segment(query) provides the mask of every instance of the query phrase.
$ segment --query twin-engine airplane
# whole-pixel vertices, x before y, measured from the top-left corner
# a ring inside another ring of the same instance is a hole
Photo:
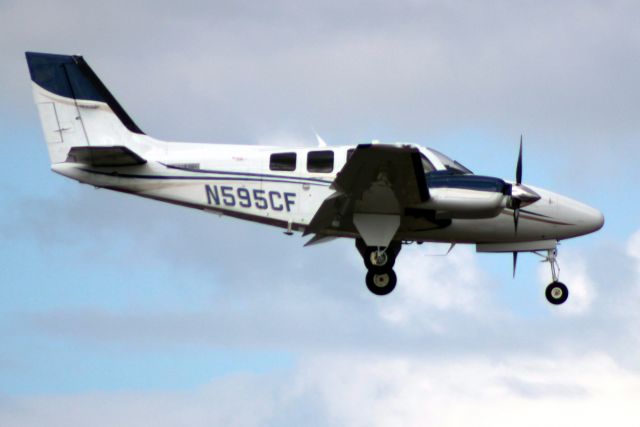
[[[367,268],[366,285],[375,295],[386,295],[394,289],[397,281],[393,266],[403,243],[446,242],[452,244],[475,244],[478,252],[513,252],[514,275],[518,252],[537,252],[549,263],[553,280],[546,290],[546,297],[551,304],[561,304],[568,299],[568,288],[560,282],[556,256],[557,241],[594,232],[602,227],[605,218],[598,210],[558,194],[522,183],[522,138],[514,182],[474,174],[464,166],[433,149],[406,143],[385,144],[372,143],[353,146],[302,148],[162,142],[143,133],[103,84],[82,57],[28,52],[26,56],[33,85],[33,91],[54,172],[90,185],[284,228],[289,235],[296,231],[313,236],[307,244],[315,244],[338,237],[353,238]]]

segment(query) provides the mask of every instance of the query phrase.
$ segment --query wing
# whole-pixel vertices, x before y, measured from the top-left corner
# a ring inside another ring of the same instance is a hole
[[[81,163],[97,167],[114,167],[140,165],[145,164],[146,160],[125,146],[78,146],[70,149],[66,162]]]
[[[380,145],[364,144],[358,146],[336,178],[332,186],[336,191],[346,194],[351,194],[357,197],[370,188],[373,183],[380,180],[386,180],[400,202],[405,205],[417,204],[427,200],[429,196],[425,178],[425,172],[422,162],[421,154],[417,148],[410,146]]]
[[[401,216],[407,206],[419,204],[429,199],[429,194],[421,154],[417,148],[410,146],[368,144],[358,146],[337,176],[332,185],[335,192],[324,201],[305,230],[305,234],[315,233],[323,236],[328,229],[344,228],[353,225],[369,246],[388,246],[399,227]]]

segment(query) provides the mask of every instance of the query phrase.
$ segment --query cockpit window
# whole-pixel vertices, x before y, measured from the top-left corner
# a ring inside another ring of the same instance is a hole
[[[421,154],[421,158],[423,169],[425,173],[428,173],[436,169],[434,167],[432,164],[426,157],[424,154]]]
[[[436,150],[430,148],[429,150],[436,156],[445,167],[449,171],[454,173],[463,174],[473,174],[473,172],[460,163],[439,152]]]

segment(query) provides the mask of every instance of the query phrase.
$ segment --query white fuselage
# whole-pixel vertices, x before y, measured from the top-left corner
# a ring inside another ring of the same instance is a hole
[[[102,168],[73,163],[56,163],[51,168],[56,172],[84,183],[230,216],[300,231],[307,226],[324,200],[334,192],[330,185],[347,160],[348,152],[353,146],[308,148],[272,147],[249,145],[228,145],[193,143],[168,143],[157,141],[145,135],[136,135],[138,147],[147,147],[146,152],[139,153],[148,161],[145,165],[114,168]],[[432,198],[415,209],[432,209],[435,202],[443,206],[456,203],[460,195],[472,199],[478,194],[478,203],[486,203],[488,214],[483,218],[453,218],[447,226],[436,227],[426,219],[405,217],[395,240],[470,243],[515,242],[565,239],[593,232],[603,225],[603,216],[599,211],[579,202],[546,190],[530,186],[541,198],[521,210],[518,230],[514,231],[513,212],[504,205],[498,206],[490,198],[495,196],[461,189],[431,190]],[[307,167],[308,152],[333,151],[334,160],[332,171],[310,172]],[[294,170],[273,170],[271,155],[275,153],[295,153],[296,160]],[[420,151],[431,163],[437,171],[445,168],[436,154],[427,149],[419,146]],[[337,228],[330,232],[336,236],[355,237],[353,230]]]

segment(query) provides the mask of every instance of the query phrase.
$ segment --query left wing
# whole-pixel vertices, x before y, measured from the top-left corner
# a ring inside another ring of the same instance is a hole
[[[365,144],[357,147],[331,185],[335,192],[324,201],[312,219],[304,234],[315,233],[320,236],[325,235],[328,229],[348,227],[353,224],[368,246],[388,246],[400,225],[401,215],[406,207],[418,204],[430,199],[421,154],[417,148],[410,146],[382,145]]]
[[[405,146],[362,144],[357,147],[335,179],[332,186],[335,190],[344,194],[350,194],[357,197],[370,188],[373,183],[381,179],[386,181],[401,204],[406,205],[418,204],[427,200],[429,196],[421,154],[417,148],[410,146]]]

